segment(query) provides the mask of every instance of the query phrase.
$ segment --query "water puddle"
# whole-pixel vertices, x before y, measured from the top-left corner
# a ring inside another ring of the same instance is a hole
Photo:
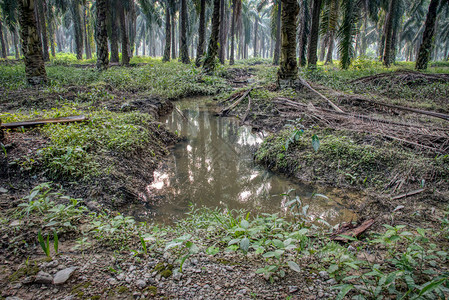
[[[209,98],[191,98],[175,103],[178,108],[161,120],[172,131],[186,138],[181,142],[175,145],[171,155],[154,174],[154,180],[147,188],[147,194],[153,195],[146,205],[146,210],[136,206],[130,212],[138,219],[152,219],[157,222],[170,223],[184,217],[190,205],[236,209],[242,209],[255,215],[259,213],[279,213],[284,216],[288,210],[285,203],[289,200],[280,195],[291,189],[301,198],[303,205],[309,205],[308,215],[313,219],[321,218],[331,224],[335,224],[345,221],[356,220],[356,215],[345,206],[352,195],[336,196],[334,190],[296,183],[281,175],[275,174],[254,163],[253,156],[256,149],[263,140],[263,133],[252,132],[250,127],[239,125],[239,120],[232,118],[221,118],[214,116],[214,105]],[[329,198],[311,196],[315,193],[325,194]]]

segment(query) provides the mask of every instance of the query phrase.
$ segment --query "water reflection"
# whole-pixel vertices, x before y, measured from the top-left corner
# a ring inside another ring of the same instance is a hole
[[[299,185],[282,176],[276,175],[255,164],[253,160],[254,151],[263,139],[260,133],[253,133],[249,127],[239,126],[238,121],[232,118],[217,118],[207,107],[203,101],[192,101],[187,104],[181,103],[185,107],[181,113],[175,110],[163,120],[169,129],[186,138],[183,142],[178,143],[172,152],[172,157],[154,173],[154,181],[147,187],[147,193],[156,197],[152,197],[150,209],[157,221],[168,222],[181,218],[188,209],[190,202],[199,206],[218,207],[226,207],[232,209],[244,209],[255,213],[262,212],[272,213],[277,212],[282,214],[287,212],[285,207],[286,199],[279,195],[291,189],[295,189],[305,204],[310,204],[309,213],[314,219],[320,217],[333,224],[354,218],[353,213],[336,202],[322,198],[314,198],[312,204],[309,198],[316,189],[310,186]],[[149,211],[144,212],[140,210],[137,214],[144,215]]]

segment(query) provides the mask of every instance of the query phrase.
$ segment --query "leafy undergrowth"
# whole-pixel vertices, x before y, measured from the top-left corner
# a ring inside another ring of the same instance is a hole
[[[292,139],[296,129],[290,128],[268,137],[258,150],[255,156],[257,161],[267,166],[271,169],[292,175],[303,180],[343,186],[372,187],[379,191],[384,190],[397,174],[408,174],[409,183],[416,189],[428,186],[442,188],[447,187],[449,175],[449,155],[427,155],[406,149],[394,142],[389,142],[362,134],[355,134],[339,130],[314,128],[305,131],[299,139]],[[315,151],[311,145],[313,135],[319,136],[319,148]]]
[[[35,111],[30,114],[1,114],[0,118],[6,123],[41,118],[54,118],[77,115],[84,115],[88,118],[85,122],[65,124],[50,124],[38,129],[32,129],[50,140],[47,146],[38,150],[35,157],[23,157],[18,159],[15,164],[32,169],[36,167],[44,169],[46,177],[56,179],[62,178],[69,179],[85,179],[107,173],[112,166],[102,164],[106,153],[117,153],[128,158],[143,151],[154,157],[167,153],[166,147],[159,134],[151,125],[155,122],[152,116],[138,112],[116,113],[105,110],[92,110],[87,112],[79,110],[73,106],[65,106],[61,108],[44,111]],[[157,125],[161,133],[165,130]]]
[[[252,216],[241,211],[222,211],[203,208],[190,211],[187,217],[173,227],[136,222],[133,218],[106,211],[94,212],[87,210],[82,199],[74,199],[53,191],[50,184],[46,183],[36,187],[18,205],[0,213],[0,233],[8,239],[3,241],[2,255],[8,257],[20,255],[24,258],[33,255],[58,256],[59,242],[63,236],[63,244],[73,244],[71,251],[86,256],[97,252],[97,248],[114,254],[115,259],[132,254],[136,263],[141,263],[152,257],[170,254],[177,258],[173,266],[160,268],[168,279],[173,272],[183,272],[183,265],[191,256],[206,255],[220,260],[223,253],[234,253],[236,262],[242,260],[255,267],[256,272],[272,283],[280,281],[288,275],[305,272],[326,271],[335,281],[334,289],[339,291],[338,300],[350,295],[355,299],[375,299],[394,297],[400,299],[437,298],[444,299],[448,296],[449,274],[447,267],[449,256],[447,249],[449,234],[448,214],[441,215],[436,228],[411,228],[401,224],[394,224],[393,214],[391,224],[386,224],[380,232],[367,234],[361,239],[345,236],[349,241],[349,246],[332,241],[329,234],[331,229],[318,228],[310,223],[298,199],[288,201],[287,206],[299,208],[291,211],[294,221],[288,221],[275,215]],[[17,280],[26,273],[9,274],[11,280]],[[40,249],[36,248],[40,241]],[[231,261],[227,264],[238,263]]]
[[[65,63],[57,63],[59,56],[52,63],[46,67],[48,77],[50,83],[46,89],[48,93],[62,94],[67,86],[75,86],[89,89],[112,90],[123,93],[128,92],[135,93],[139,92],[148,95],[172,99],[196,95],[207,95],[214,94],[226,88],[225,80],[218,76],[203,75],[201,70],[193,65],[187,65],[177,62],[164,63],[159,59],[145,59],[145,65],[137,65],[129,67],[114,66],[103,72],[97,72],[93,67],[83,68],[71,66],[72,59],[62,59]],[[0,65],[0,85],[8,90],[14,90],[27,88],[23,64]]]

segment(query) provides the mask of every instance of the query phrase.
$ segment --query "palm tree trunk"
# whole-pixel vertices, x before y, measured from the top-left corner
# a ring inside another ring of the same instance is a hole
[[[56,56],[55,41],[55,31],[54,20],[49,20],[49,28],[50,44],[51,56],[54,57]]]
[[[298,45],[299,51],[299,66],[304,67],[306,64],[306,52],[308,39],[309,27],[309,9],[308,0],[303,0],[302,2],[300,14],[300,21],[301,19],[299,34],[298,33],[299,47]]]
[[[221,0],[220,7],[220,19],[219,38],[219,60],[221,64],[224,64],[225,58],[225,31],[225,1]]]
[[[78,0],[75,0],[71,7],[74,28],[75,38],[75,48],[77,59],[80,60],[82,59],[83,47],[83,37],[81,24],[80,5]]]
[[[229,63],[230,65],[234,65],[235,61],[234,57],[234,53],[235,49],[234,50],[235,38],[235,24],[237,5],[236,5],[238,0],[233,0],[233,7],[231,23],[231,33],[230,31],[231,37],[231,42],[230,57],[230,61]]]
[[[282,0],[282,15],[281,38],[282,43],[281,46],[281,55],[280,66],[278,72],[278,88],[292,87],[296,87],[296,81],[298,78],[298,69],[296,57],[296,28],[297,16],[299,12],[299,6],[297,0]]]
[[[3,33],[3,26],[0,18],[0,33],[1,49],[1,57],[5,59],[7,58],[7,54],[5,41]]]
[[[13,35],[13,40],[15,52],[15,58],[18,59],[20,58],[20,56],[18,44],[19,44],[17,30],[18,29],[14,28]]]
[[[35,16],[35,2],[27,0],[18,0],[19,13],[20,33],[22,44],[22,50],[24,55],[25,71],[27,80],[29,84],[34,85],[42,84],[47,82],[47,77],[43,57],[41,41],[38,34]]]
[[[186,1],[188,0],[181,0],[181,5],[180,26],[181,30],[180,43],[180,54],[181,62],[185,64],[190,64],[190,60],[188,51],[187,40],[187,31],[187,6]]]
[[[170,13],[170,9],[168,5],[168,3],[166,8],[165,25],[165,45],[163,59],[164,60],[161,61],[166,62],[170,61],[171,35]]]
[[[325,54],[329,39],[329,35],[327,33],[323,39],[322,39],[320,52],[320,56],[319,61],[324,61]]]
[[[87,15],[86,17],[87,12],[87,8],[85,5],[83,8],[83,25],[84,37],[85,51],[86,59],[91,59],[92,57],[92,53],[90,45],[88,36],[87,21]]]
[[[276,29],[276,39],[274,51],[273,60],[273,64],[275,65],[279,65],[280,54],[281,34],[281,18],[282,2],[279,0],[277,0],[277,10]]]
[[[317,60],[317,50],[319,34],[319,24],[320,18],[321,4],[322,0],[314,0],[313,2],[312,15],[312,23],[310,35],[310,39],[308,51],[308,68],[316,68]]]
[[[394,31],[393,33],[394,14],[396,9],[397,1],[399,0],[392,0],[390,1],[389,10],[386,18],[385,29],[385,43],[383,55],[383,62],[386,67],[390,66],[392,62],[392,55],[393,51],[392,49],[393,41],[393,37]]]
[[[257,41],[258,29],[258,21],[257,17],[255,17],[254,30],[254,42],[253,46],[254,52],[254,57],[258,57]]]
[[[205,43],[205,18],[206,2],[205,0],[201,0],[200,5],[201,5],[200,10],[200,17],[199,24],[198,39],[197,52],[196,65],[198,68],[201,64],[201,60],[203,55],[204,55]]]
[[[47,30],[46,5],[46,0],[39,0],[37,6],[37,11],[39,22],[38,26],[40,26],[40,32],[42,40],[43,51],[43,55],[44,61],[49,61],[48,40]]]
[[[333,33],[331,33],[331,35],[329,37],[328,50],[325,63],[326,65],[329,64],[333,64],[332,55],[333,55],[334,41]]]
[[[176,27],[175,16],[174,18],[175,13],[176,12],[172,11],[171,18],[172,18],[171,27],[172,32],[171,33],[171,44],[172,42],[171,49],[171,57],[172,59],[176,59],[176,44],[175,33]]]
[[[220,4],[221,0],[214,0],[214,5],[212,17],[212,27],[209,42],[207,54],[203,66],[203,70],[207,73],[212,72],[215,68],[215,59],[217,55],[218,49],[218,44],[220,29]]]
[[[424,29],[422,42],[420,46],[416,62],[415,68],[418,70],[423,70],[427,69],[427,66],[430,58],[430,54],[434,37],[435,31],[435,25],[437,17],[437,11],[440,1],[441,0],[431,0],[428,11],[425,24],[425,29]]]
[[[129,47],[129,42],[127,30],[126,25],[125,15],[125,11],[123,3],[119,2],[120,3],[118,8],[119,12],[119,16],[120,28],[121,36],[122,56],[122,65],[129,65],[130,58],[128,53]]]
[[[96,11],[96,37],[95,35],[97,46],[96,48],[97,52],[97,61],[96,66],[98,70],[104,70],[108,68],[109,60],[108,46],[107,25],[106,21],[107,11],[107,0],[97,0],[96,5],[97,6]]]

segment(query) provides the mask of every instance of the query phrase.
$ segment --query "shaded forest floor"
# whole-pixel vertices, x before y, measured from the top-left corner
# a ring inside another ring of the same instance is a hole
[[[204,76],[199,69],[176,62],[164,64],[158,59],[135,58],[129,68],[115,66],[99,75],[88,62],[74,64],[63,56],[46,67],[51,81],[47,87],[36,89],[25,86],[23,66],[20,62],[0,64],[0,117],[3,123],[40,118],[86,115],[88,122],[8,131],[2,141],[0,159],[0,234],[2,238],[0,276],[1,297],[16,296],[26,299],[92,299],[173,298],[186,299],[229,298],[301,299],[334,298],[347,292],[375,299],[380,295],[419,295],[429,283],[434,283],[434,288],[426,293],[443,293],[449,256],[444,250],[448,246],[449,155],[447,120],[402,109],[409,108],[445,114],[449,113],[449,68],[443,63],[422,74],[411,71],[411,65],[404,63],[387,70],[370,61],[357,60],[351,70],[343,71],[333,66],[322,66],[312,71],[301,71],[301,75],[316,90],[341,108],[345,113],[336,113],[326,100],[310,89],[276,91],[276,68],[267,61],[256,59],[240,62],[235,66],[220,67],[213,76]],[[173,109],[173,100],[196,95],[215,95],[222,107],[228,107],[248,91],[249,87],[254,88],[227,114],[239,117],[244,123],[271,134],[255,154],[255,160],[275,171],[284,173],[298,180],[363,191],[366,195],[362,205],[351,207],[359,212],[360,222],[374,218],[373,231],[360,240],[351,238],[349,244],[332,241],[338,233],[350,234],[343,230],[316,228],[301,214],[291,223],[274,216],[245,218],[245,212],[194,210],[175,227],[141,223],[120,214],[120,208],[145,196],[146,187],[153,179],[153,171],[179,137],[167,131],[157,118]],[[39,230],[50,237],[50,259],[43,253],[37,239]],[[52,284],[59,271],[70,273],[70,278],[61,285]],[[58,237],[58,250],[53,249],[54,231]],[[371,270],[380,272],[364,277]]]

